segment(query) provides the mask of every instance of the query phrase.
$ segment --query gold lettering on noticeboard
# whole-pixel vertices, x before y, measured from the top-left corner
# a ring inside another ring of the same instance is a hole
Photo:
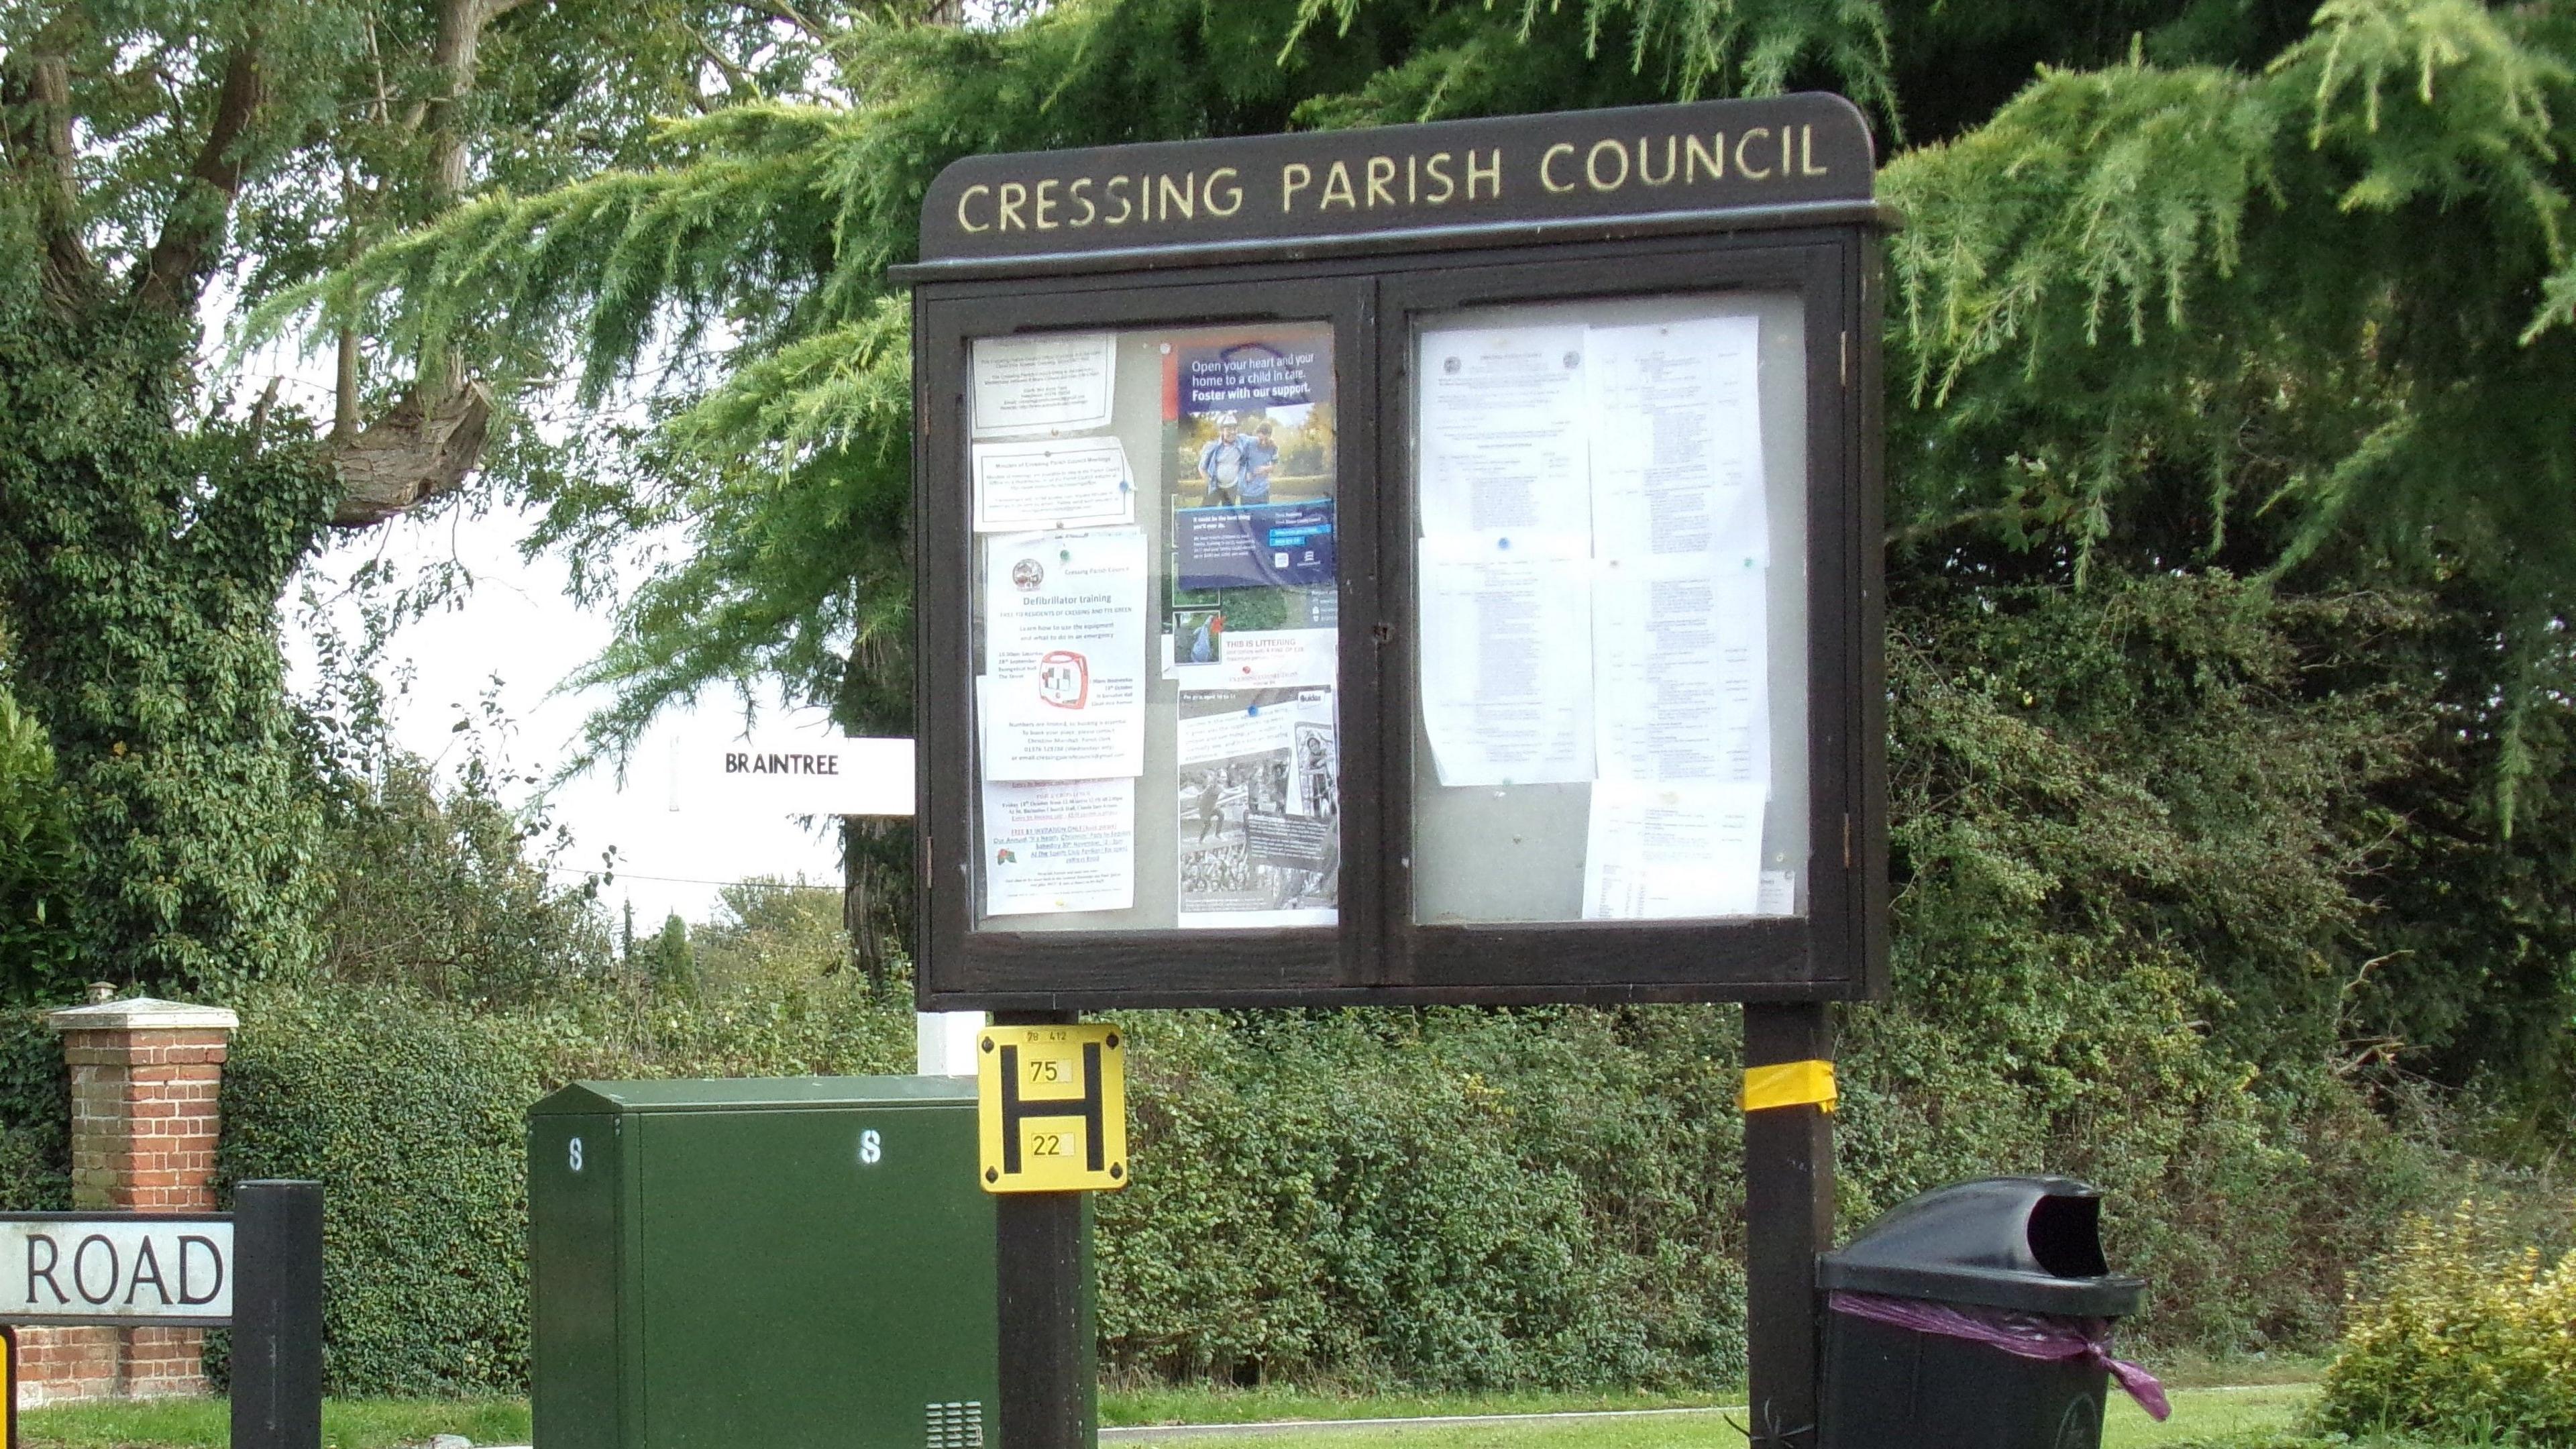
[[[1738,192],[1794,179],[1832,175],[1832,166],[1818,158],[1813,124],[1780,124],[1714,131],[1604,137],[1514,150],[1493,146],[1282,163],[1274,173],[1246,173],[1236,165],[970,184],[956,196],[954,222],[965,234],[1080,231],[1142,223],[1198,225],[1235,218],[1252,202],[1256,215],[1361,214],[1427,210],[1501,199],[1511,184],[1531,186],[1539,196],[1603,196],[1662,191],[1655,204],[1672,205],[1671,192],[1733,182]]]

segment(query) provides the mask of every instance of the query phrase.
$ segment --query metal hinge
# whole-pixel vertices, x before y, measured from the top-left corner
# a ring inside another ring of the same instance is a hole
[[[1850,387],[1849,356],[1849,334],[1846,329],[1840,335],[1840,374],[1842,386],[1846,389]]]
[[[1852,869],[1854,865],[1853,830],[1852,818],[1847,812],[1842,819],[1843,866],[1847,870]]]

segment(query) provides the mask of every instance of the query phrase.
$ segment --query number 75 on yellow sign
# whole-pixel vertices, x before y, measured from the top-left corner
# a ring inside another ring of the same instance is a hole
[[[1116,1190],[1128,1181],[1123,1033],[1109,1023],[989,1027],[978,1035],[980,1180],[988,1193]]]

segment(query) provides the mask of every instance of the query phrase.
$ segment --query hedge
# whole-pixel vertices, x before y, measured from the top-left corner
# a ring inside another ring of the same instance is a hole
[[[486,1014],[401,991],[306,987],[263,990],[237,1003],[243,1017],[224,1079],[220,1172],[225,1183],[259,1177],[309,1177],[325,1183],[327,1382],[341,1395],[525,1393],[528,1370],[524,1111],[568,1080],[677,1075],[803,1075],[909,1070],[913,1047],[910,1008],[837,987],[737,1008],[631,1003],[615,996]]]
[[[2468,1200],[2447,1215],[2411,1218],[2396,1247],[2376,1269],[2377,1288],[2356,1305],[2338,1356],[2327,1373],[2313,1416],[2321,1428],[2354,1436],[2403,1431],[2446,1442],[2509,1443],[2551,1449],[2576,1445],[2576,1251],[2550,1261],[2521,1235],[2527,1226],[2491,1204]]]
[[[1323,1379],[1373,1386],[1708,1385],[1740,1378],[1743,1347],[1738,1013],[1728,1007],[1131,1014],[1134,1184],[1098,1202],[1103,1369],[1127,1379]],[[335,1393],[522,1393],[527,1373],[523,1112],[543,1094],[576,1077],[900,1072],[912,1053],[910,1002],[839,982],[756,1005],[671,1005],[602,997],[497,1013],[386,989],[271,988],[247,997],[224,1092],[223,1179],[302,1175],[326,1183],[329,1376]],[[1994,1170],[2075,1169],[2111,1187],[2111,1256],[2155,1284],[2155,1311],[2136,1327],[2154,1342],[2209,1351],[2320,1345],[2333,1334],[2345,1273],[2411,1207],[2459,1190],[2467,1168],[2389,1128],[2352,1096],[2321,1090],[2296,1112],[2219,1076],[2186,1091],[2194,1059],[2164,1060],[2162,1094],[2062,1119],[2062,1105],[1997,1063],[2002,1040],[1964,1041],[1934,1016],[1901,1004],[1848,1014],[1839,1141],[1846,1230],[1922,1186]],[[0,1018],[0,1191],[11,1209],[66,1206],[60,1044],[32,1012]],[[2158,1041],[2170,1024],[2139,1014],[2127,1030]]]
[[[1102,1367],[1121,1378],[1324,1379],[1375,1386],[1709,1385],[1737,1380],[1743,1366],[1738,1012],[1724,1007],[1132,1014],[1133,1187],[1098,1202]],[[312,1176],[327,1184],[329,1381],[345,1394],[524,1392],[527,1359],[522,1113],[542,1094],[575,1077],[904,1071],[913,1033],[908,996],[833,983],[757,1007],[641,1006],[609,1000],[493,1014],[382,989],[278,988],[248,999],[225,1091],[224,1176]],[[2072,1167],[2112,1185],[2112,1256],[2158,1285],[2151,1338],[2211,1350],[2323,1342],[2342,1292],[2341,1264],[2408,1205],[2458,1185],[2456,1170],[2354,1105],[2290,1115],[2220,1080],[2061,1135],[2048,1101],[1983,1057],[1898,1007],[1853,1014],[1840,1125],[1846,1227],[1926,1184],[1983,1171]]]

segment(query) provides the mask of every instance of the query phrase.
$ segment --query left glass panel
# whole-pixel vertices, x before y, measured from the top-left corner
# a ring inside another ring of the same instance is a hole
[[[1333,328],[1321,321],[1011,335],[971,341],[965,474],[975,535],[972,626],[977,929],[1010,931],[1332,926],[1337,922],[1340,860],[1336,387]]]

